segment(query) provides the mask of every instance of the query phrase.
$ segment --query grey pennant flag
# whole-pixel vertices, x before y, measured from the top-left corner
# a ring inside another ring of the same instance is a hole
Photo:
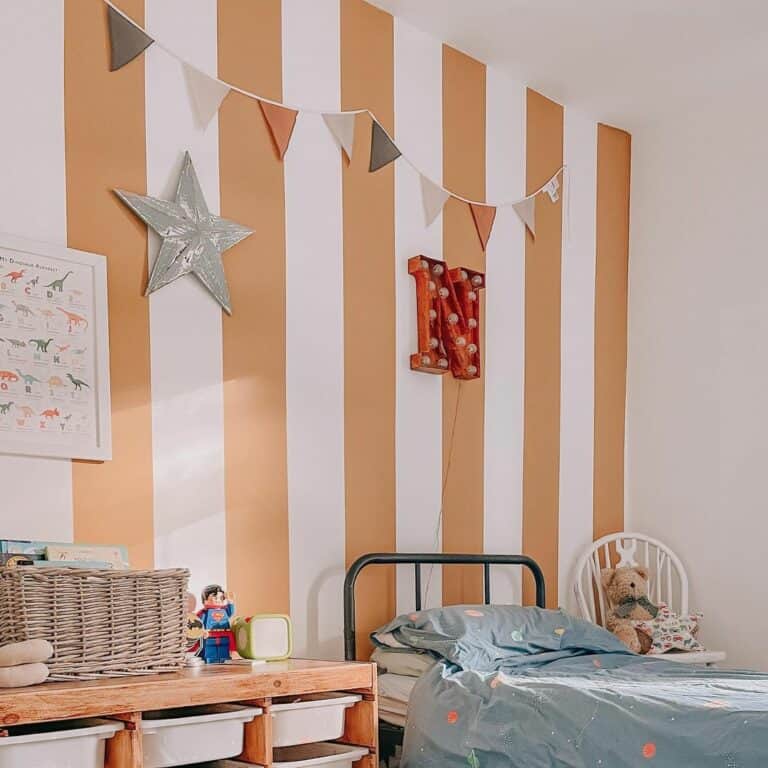
[[[110,6],[108,6],[109,31],[111,47],[111,58],[110,71],[116,71],[134,59],[152,44],[154,40],[131,21]]]
[[[402,155],[400,151],[375,119],[372,122],[371,150],[370,155],[369,172],[374,172],[387,165]]]

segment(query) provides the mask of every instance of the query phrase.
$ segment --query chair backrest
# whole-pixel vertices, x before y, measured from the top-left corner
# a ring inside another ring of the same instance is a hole
[[[594,542],[578,561],[574,589],[578,608],[583,618],[605,626],[607,603],[601,580],[601,572],[604,567],[645,566],[649,572],[649,599],[655,603],[664,602],[674,611],[680,614],[688,614],[688,578],[680,559],[664,544],[650,537],[636,533],[619,533],[608,535]]]

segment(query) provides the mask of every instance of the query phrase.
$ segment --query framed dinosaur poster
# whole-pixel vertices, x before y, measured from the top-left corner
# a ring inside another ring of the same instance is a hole
[[[106,259],[102,256],[55,245],[29,241],[0,233],[0,453],[96,460],[111,459],[111,437]]]

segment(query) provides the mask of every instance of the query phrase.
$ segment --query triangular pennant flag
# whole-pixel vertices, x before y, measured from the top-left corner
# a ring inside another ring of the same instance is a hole
[[[401,155],[400,151],[375,119],[372,122],[371,150],[370,155],[369,172],[374,172],[394,161]]]
[[[420,175],[422,198],[426,222],[426,226],[429,227],[441,212],[451,194],[433,182],[424,175]]]
[[[535,195],[524,199],[516,203],[512,206],[520,219],[535,238]]]
[[[484,251],[490,237],[496,214],[496,208],[493,206],[471,203],[469,204],[482,247]]]
[[[322,116],[328,128],[341,148],[345,153],[349,161],[351,162],[354,143],[355,113],[325,113]]]
[[[298,113],[296,110],[259,100],[260,107],[267,123],[280,159],[282,160],[287,150],[294,128]]]
[[[116,71],[134,59],[155,41],[141,29],[111,6],[108,6],[108,15],[111,55],[110,71]]]
[[[206,128],[218,110],[225,97],[230,93],[230,87],[186,63],[182,63],[189,94],[196,120],[201,128]]]

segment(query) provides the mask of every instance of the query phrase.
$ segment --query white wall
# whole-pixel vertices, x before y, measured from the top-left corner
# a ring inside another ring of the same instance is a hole
[[[692,580],[692,608],[705,612],[702,633],[707,646],[728,651],[730,665],[768,669],[765,641],[768,630],[768,613],[759,602],[765,590],[766,497],[768,414],[768,251],[765,242],[768,112],[761,98],[749,94],[744,87],[721,87],[708,81],[708,90],[655,127],[635,133],[633,164],[632,241],[630,265],[627,525],[668,541],[686,563]]]
[[[12,105],[0,122],[0,232],[60,244],[66,244],[66,192],[64,142],[64,79],[62,70],[64,15],[63,0],[28,0],[23,3],[0,3],[0,31],[12,30],[11,34],[3,34],[0,49],[0,90],[5,105]],[[71,539],[73,526],[71,461],[63,459],[0,456],[1,537],[40,538],[65,541]]]

